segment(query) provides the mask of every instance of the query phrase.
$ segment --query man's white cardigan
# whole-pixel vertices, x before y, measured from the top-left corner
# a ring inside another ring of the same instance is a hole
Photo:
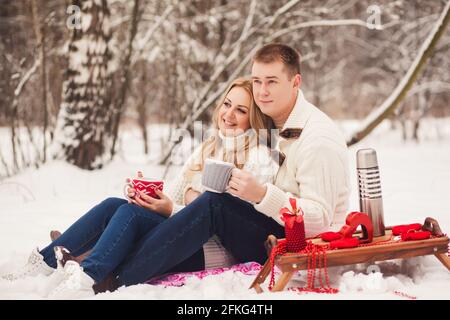
[[[279,210],[284,207],[290,207],[289,198],[294,196],[297,200],[297,205],[301,207],[304,213],[305,229],[307,237],[315,236],[322,232],[331,230],[336,231],[344,224],[350,191],[348,160],[348,150],[342,133],[333,121],[325,114],[305,99],[301,91],[299,90],[295,106],[281,130],[288,129],[303,129],[298,138],[285,139],[280,137],[278,144],[278,150],[287,157],[278,171],[274,184],[266,183],[267,191],[261,202],[254,205],[255,209],[274,219],[281,224]]]

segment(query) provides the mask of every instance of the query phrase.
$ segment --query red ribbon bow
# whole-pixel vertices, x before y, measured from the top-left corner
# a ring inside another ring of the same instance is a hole
[[[289,208],[285,207],[280,210],[281,218],[281,219],[285,224],[288,228],[293,228],[295,222],[299,223],[303,222],[303,216],[304,214],[301,208],[297,208],[296,202],[296,198],[291,198],[289,199],[292,209],[291,211]]]

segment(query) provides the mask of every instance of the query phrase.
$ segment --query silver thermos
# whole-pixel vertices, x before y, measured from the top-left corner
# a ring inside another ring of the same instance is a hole
[[[360,211],[368,214],[372,221],[374,233],[374,237],[383,236],[385,235],[385,228],[384,219],[382,198],[380,176],[376,152],[374,149],[362,149],[357,151],[357,165],[358,185],[360,204]]]

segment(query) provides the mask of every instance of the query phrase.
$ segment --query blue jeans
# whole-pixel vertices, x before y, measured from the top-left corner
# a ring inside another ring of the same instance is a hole
[[[228,194],[220,194],[205,192],[189,205],[175,215],[167,219],[156,213],[132,204],[127,204],[126,200],[111,198],[104,201],[92,209],[51,244],[40,252],[49,266],[56,266],[53,250],[54,246],[61,245],[69,249],[73,255],[79,255],[93,247],[92,252],[81,264],[85,272],[91,276],[97,283],[101,281],[111,272],[116,276],[119,285],[131,285],[141,283],[168,272],[193,271],[204,268],[203,246],[213,234],[218,235],[226,249],[230,251],[239,262],[255,261],[262,264],[268,258],[263,244],[269,234],[273,234],[279,238],[284,237],[284,228],[274,220],[255,210],[253,206],[247,202]]]
[[[206,191],[189,205],[175,215],[161,223],[147,234],[114,272],[120,285],[130,285],[144,282],[148,279],[165,273],[170,269],[191,256],[207,242],[209,238],[215,234],[220,238],[225,248],[240,262],[256,261],[263,264],[267,258],[264,242],[269,234],[273,234],[279,238],[284,238],[284,228],[271,218],[259,212],[249,203],[226,193],[220,194]]]
[[[40,252],[49,266],[56,268],[56,261],[53,248],[57,246],[62,246],[68,249],[72,255],[77,256],[93,249],[89,256],[85,258],[81,264],[85,272],[91,276],[97,283],[101,281],[118,266],[139,242],[139,240],[151,230],[167,219],[159,214],[140,207],[134,204],[128,204],[127,200],[116,198],[109,198],[94,207],[73,224],[58,238]],[[173,268],[172,272],[202,270],[204,266],[203,250],[201,249],[191,257],[179,265]]]

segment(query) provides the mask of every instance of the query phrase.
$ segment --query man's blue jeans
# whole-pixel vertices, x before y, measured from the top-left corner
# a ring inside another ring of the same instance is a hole
[[[144,237],[136,248],[116,270],[119,285],[130,285],[144,282],[148,279],[162,274],[171,268],[192,255],[207,242],[210,237],[215,234],[220,238],[225,248],[230,251],[239,262],[255,261],[263,264],[267,258],[264,242],[269,234],[273,234],[279,238],[284,238],[284,228],[274,220],[259,212],[249,203],[227,193],[219,194],[211,192],[205,192],[189,205],[172,217],[161,223]]]
[[[108,198],[95,206],[73,224],[58,238],[40,252],[49,266],[56,268],[56,261],[53,247],[62,246],[68,249],[72,255],[77,256],[93,249],[91,253],[82,263],[85,272],[91,276],[97,283],[101,281],[120,264],[125,257],[131,252],[141,238],[167,218],[143,208],[133,204],[128,204],[127,200],[116,198]],[[204,266],[203,248],[201,248],[194,254],[168,272],[193,271],[202,270]]]
[[[213,234],[218,235],[224,245],[239,262],[255,261],[262,264],[267,257],[263,244],[269,234],[284,238],[284,228],[274,220],[255,210],[252,205],[231,195],[205,192],[188,206],[168,219],[148,210],[132,204],[127,204],[126,200],[111,198],[102,202],[81,218],[49,246],[41,251],[46,262],[51,266],[56,267],[53,251],[54,245],[61,245],[69,249],[73,255],[79,255],[92,248],[92,252],[81,264],[84,270],[88,274],[98,283],[113,271],[120,285],[130,285],[144,282],[151,278],[174,270],[181,271],[193,271],[193,265],[200,269],[199,257],[203,261],[203,246]],[[179,269],[180,265],[191,270]]]

